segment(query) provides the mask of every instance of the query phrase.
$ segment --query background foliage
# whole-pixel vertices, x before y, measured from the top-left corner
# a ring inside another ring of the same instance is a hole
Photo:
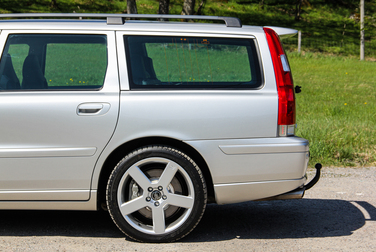
[[[181,14],[183,7],[184,1],[195,1],[195,13],[202,6],[198,14],[221,16],[234,16],[240,18],[244,24],[267,26],[278,26],[294,28],[302,32],[302,43],[304,51],[311,51],[345,55],[359,55],[360,26],[359,21],[359,0],[242,0],[170,0],[169,5],[169,14]],[[1,0],[0,5],[0,13],[35,12],[79,12],[126,13],[127,9],[127,0]],[[366,57],[371,58],[376,58],[376,44],[373,40],[376,36],[376,0],[365,1],[365,11]],[[160,0],[136,0],[138,13],[158,14]],[[286,49],[297,50],[297,36],[285,41]],[[298,12],[299,16],[297,21]]]
[[[294,28],[302,32],[304,50],[348,55],[359,53],[359,31],[360,27],[359,20],[359,0],[252,0],[195,0],[195,7],[196,13],[200,5],[203,5],[199,14],[221,16],[234,16],[240,18],[244,24],[267,26],[278,26]],[[127,7],[127,0],[1,0],[0,5],[0,13],[21,12],[81,12],[126,13]],[[373,52],[376,47],[376,43],[373,43],[373,39],[376,35],[376,0],[365,1],[365,30],[367,45],[366,56],[375,57]],[[136,0],[138,13],[157,14],[159,7],[160,0]],[[170,14],[178,14],[182,12],[184,0],[171,0],[169,4]],[[289,49],[296,50],[297,37],[285,42]],[[299,11],[299,20],[296,18]]]

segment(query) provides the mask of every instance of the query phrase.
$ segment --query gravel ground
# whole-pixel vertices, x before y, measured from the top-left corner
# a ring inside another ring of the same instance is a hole
[[[376,251],[376,167],[370,168],[323,168],[322,177],[316,186],[307,192],[303,200],[252,202],[220,206],[216,205],[208,205],[206,212],[200,224],[189,236],[177,242],[168,244],[143,244],[127,240],[117,229],[107,214],[98,212],[52,211],[0,211],[0,251],[156,251],[293,251]],[[314,172],[309,170],[309,177],[313,176]]]

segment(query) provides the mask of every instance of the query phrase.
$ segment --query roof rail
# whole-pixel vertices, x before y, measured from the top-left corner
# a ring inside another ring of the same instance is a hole
[[[88,13],[14,13],[10,14],[0,14],[0,18],[38,18],[42,17],[49,18],[106,18],[109,25],[123,25],[126,18],[139,19],[172,19],[205,20],[219,20],[224,21],[227,27],[242,27],[241,21],[237,18],[233,17],[213,16],[189,15],[172,15],[150,14],[120,14]]]

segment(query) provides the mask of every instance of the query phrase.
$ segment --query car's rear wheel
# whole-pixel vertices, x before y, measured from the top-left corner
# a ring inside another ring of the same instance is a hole
[[[164,146],[149,146],[137,150],[124,157],[115,168],[110,176],[107,187],[107,206],[110,214],[116,225],[128,236],[136,240],[146,242],[170,242],[181,238],[188,234],[198,224],[205,210],[207,197],[206,186],[202,173],[193,160],[185,154],[176,149]]]

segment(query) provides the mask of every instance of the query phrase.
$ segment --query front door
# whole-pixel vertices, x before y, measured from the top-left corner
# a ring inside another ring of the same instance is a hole
[[[89,200],[91,177],[96,161],[113,134],[117,121],[119,102],[119,87],[114,32],[89,33],[34,31],[20,32],[3,30],[0,36],[0,44],[3,48],[0,64],[0,200]]]

